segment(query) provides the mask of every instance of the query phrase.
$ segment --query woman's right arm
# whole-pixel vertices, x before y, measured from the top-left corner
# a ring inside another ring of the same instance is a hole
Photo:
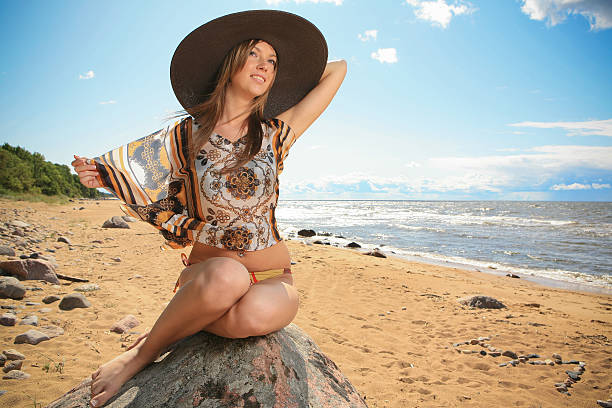
[[[93,160],[78,156],[74,155],[75,160],[71,164],[74,168],[76,173],[77,173],[81,183],[85,186],[89,188],[96,188],[103,187],[98,180],[98,173],[96,169],[96,165],[94,164]]]

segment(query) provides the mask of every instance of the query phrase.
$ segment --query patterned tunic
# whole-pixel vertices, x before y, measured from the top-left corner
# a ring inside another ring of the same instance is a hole
[[[192,132],[198,128],[190,116],[171,126],[111,151],[94,159],[99,175],[99,182],[123,202],[122,208],[126,213],[150,223],[161,231],[167,245],[173,248],[182,248],[197,241],[207,245],[234,250],[239,252],[259,250],[272,246],[281,240],[276,223],[275,213],[279,192],[278,176],[283,171],[283,162],[295,140],[295,135],[285,123],[278,119],[269,120],[262,124],[264,131],[261,148],[254,158],[235,171],[222,174],[221,169],[232,166],[235,156],[245,148],[246,136],[233,143],[218,134],[212,134],[196,155],[193,161],[188,160],[188,147],[192,140]]]

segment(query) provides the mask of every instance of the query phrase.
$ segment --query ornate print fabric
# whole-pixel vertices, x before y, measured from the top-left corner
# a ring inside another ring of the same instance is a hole
[[[213,134],[196,155],[193,161],[186,160],[194,124],[192,118],[188,117],[172,126],[137,140],[94,159],[98,169],[100,183],[126,204],[121,208],[127,213],[150,223],[159,229],[170,247],[180,248],[198,241],[208,245],[243,252],[266,248],[281,240],[276,224],[275,213],[278,197],[278,175],[282,172],[283,162],[291,146],[295,141],[294,134],[286,124],[278,119],[270,120],[263,124],[265,130],[260,151],[251,161],[231,172],[222,172],[224,168],[231,167],[237,155],[243,151],[246,141],[245,137],[233,143],[219,135]]]

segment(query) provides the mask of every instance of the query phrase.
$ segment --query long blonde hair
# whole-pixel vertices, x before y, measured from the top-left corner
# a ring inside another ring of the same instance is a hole
[[[227,89],[232,77],[244,67],[250,52],[260,39],[251,39],[242,42],[233,47],[226,55],[218,71],[215,88],[204,102],[191,108],[190,112],[199,126],[198,130],[193,134],[193,143],[189,148],[192,159],[200,149],[207,141],[221,117],[224,108]],[[252,159],[260,150],[263,137],[262,123],[264,119],[264,110],[269,92],[273,85],[275,74],[266,92],[254,98],[251,107],[251,111],[249,115],[244,121],[241,128],[248,127],[246,145],[240,156],[236,160],[232,166],[224,169],[223,173],[232,171],[237,169]],[[186,115],[187,111],[181,111],[176,117]]]

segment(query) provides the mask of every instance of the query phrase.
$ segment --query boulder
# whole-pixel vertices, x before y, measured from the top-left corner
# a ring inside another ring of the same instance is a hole
[[[467,297],[459,299],[458,298],[458,302],[466,306],[478,308],[495,309],[507,308],[506,306],[498,300],[491,297],[480,295],[476,295],[478,296]]]
[[[314,230],[308,229],[301,229],[303,230],[299,230],[297,234],[302,237],[311,237],[316,235],[316,233]]]
[[[282,408],[289,407],[304,408],[311,407],[358,408],[367,406],[350,382],[339,370],[333,361],[323,354],[313,341],[295,325],[291,324],[280,331],[264,336],[251,337],[246,339],[227,339],[204,332],[199,332],[180,341],[173,346],[173,350],[148,366],[125,384],[104,406],[109,408],[128,407],[213,407],[220,408],[239,407]],[[91,380],[89,376],[62,397],[50,404],[47,408],[89,407]]]
[[[129,229],[130,228],[128,224],[122,217],[118,216],[113,216],[113,217],[107,220],[103,223],[102,228],[125,228]]]
[[[11,277],[0,277],[0,298],[22,299],[25,295],[26,291],[25,286],[21,284],[17,278]]]
[[[80,293],[73,293],[67,295],[63,297],[58,306],[61,310],[71,310],[75,308],[86,308],[91,307],[91,303],[87,299],[85,296]]]
[[[375,250],[368,252],[365,253],[365,255],[367,255],[382,258],[387,258],[387,257],[382,251],[375,249]]]
[[[36,259],[23,259],[21,260],[12,260],[0,262],[0,268],[9,273],[22,279],[29,280],[43,280],[55,284],[61,284],[55,272],[55,268],[52,263],[44,260]]]
[[[353,248],[361,248],[361,245],[357,243],[353,242],[352,242],[348,244],[347,243],[346,247]]]

